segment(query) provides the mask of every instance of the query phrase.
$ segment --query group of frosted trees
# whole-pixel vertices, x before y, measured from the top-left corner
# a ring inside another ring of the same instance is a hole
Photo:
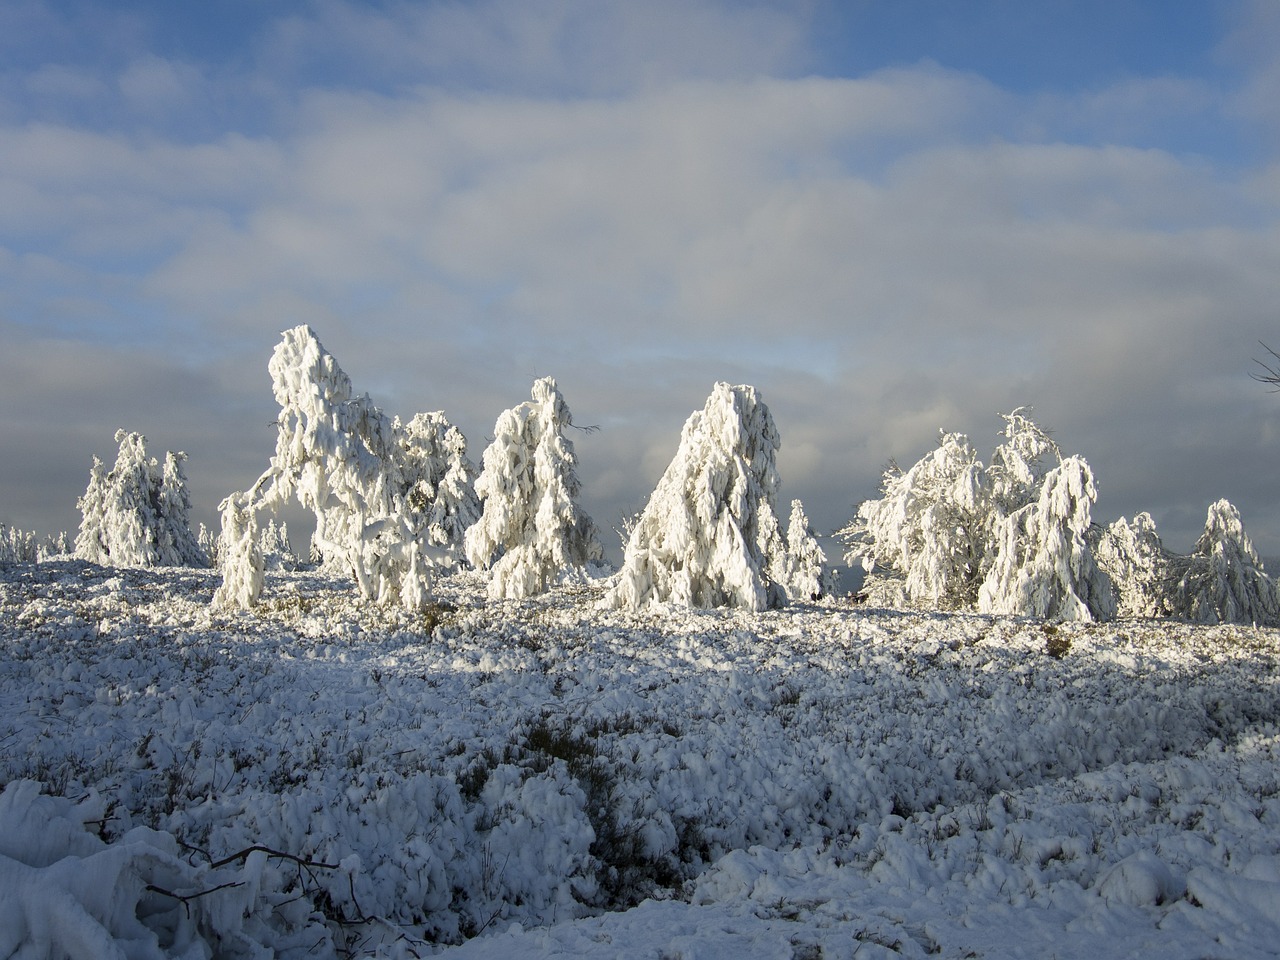
[[[938,447],[905,471],[893,466],[885,473],[881,498],[862,502],[853,521],[840,532],[849,546],[847,562],[860,562],[867,571],[864,593],[871,602],[1074,620],[1169,616],[1201,622],[1280,623],[1280,598],[1244,530],[1237,510],[1224,499],[1210,506],[1206,527],[1191,556],[1179,556],[1164,548],[1148,513],[1101,528],[1090,520],[1097,494],[1093,474],[1083,457],[1063,457],[1056,443],[1021,408],[1005,416],[1003,439],[984,466],[964,434],[942,433]]]
[[[223,574],[215,605],[250,607],[262,593],[265,571],[292,559],[286,531],[259,518],[294,499],[314,515],[313,552],[329,571],[351,576],[365,598],[417,610],[429,600],[433,575],[465,565],[487,573],[491,598],[521,599],[568,580],[603,573],[599,529],[581,507],[569,409],[553,378],[537,379],[528,400],[500,414],[479,471],[468,458],[466,440],[440,411],[390,419],[353,385],[308,326],[286,330],[267,365],[279,411],[275,455],[254,485],[223,500],[220,537],[191,536],[182,453],[148,460],[141,435],[120,431],[117,462],[109,472],[95,457],[75,552],[94,562],[147,566],[200,564],[215,559]],[[1147,513],[1100,528],[1090,520],[1097,489],[1087,461],[1064,456],[1052,438],[1022,408],[1006,415],[1002,440],[984,466],[963,434],[943,433],[938,447],[910,468],[886,471],[881,498],[864,501],[842,535],[850,547],[845,559],[868,570],[864,593],[874,603],[1080,620],[1142,615],[1262,623],[1280,621],[1280,601],[1230,503],[1217,502],[1193,554],[1179,557],[1164,548]],[[768,408],[753,387],[717,383],[705,405],[686,420],[677,451],[640,514],[628,526],[622,566],[607,588],[604,603],[615,608],[734,606],[756,611],[833,593],[833,576],[799,500],[793,501],[785,529],[778,512],[778,432]]]

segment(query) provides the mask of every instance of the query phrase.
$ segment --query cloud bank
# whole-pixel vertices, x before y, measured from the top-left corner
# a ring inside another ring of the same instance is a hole
[[[1275,49],[1255,39],[1278,26],[1268,4],[1228,6],[1203,60],[1226,67],[1038,85],[927,57],[865,64],[832,38],[832,7],[782,3],[298,3],[273,16],[247,4],[239,32],[166,23],[153,8],[57,7],[25,0],[0,15],[31,39],[0,76],[0,443],[0,520],[45,532],[74,527],[92,453],[107,458],[116,427],[142,430],[153,447],[186,449],[197,514],[212,523],[217,500],[253,480],[271,454],[273,409],[265,364],[281,329],[309,322],[358,385],[393,414],[441,408],[466,432],[477,460],[499,412],[525,398],[535,376],[555,375],[578,420],[602,429],[577,439],[587,506],[603,527],[640,508],[676,447],[681,423],[720,379],[757,385],[782,431],[783,496],[803,498],[817,527],[834,529],[876,491],[884,464],[923,456],[942,429],[967,431],[981,451],[994,445],[1000,412],[1031,403],[1066,451],[1084,454],[1100,481],[1099,519],[1150,509],[1171,546],[1188,549],[1212,500],[1235,501],[1262,552],[1280,555],[1278,398],[1248,377],[1262,342],[1280,344],[1273,307],[1280,293]],[[87,25],[118,41],[107,54],[79,39]]]

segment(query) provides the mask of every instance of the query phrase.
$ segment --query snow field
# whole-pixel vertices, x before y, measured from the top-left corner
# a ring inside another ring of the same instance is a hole
[[[0,893],[41,880],[68,896],[61,859],[111,854],[117,875],[144,879],[88,919],[129,956],[369,955],[410,956],[471,938],[462,955],[728,956],[958,955],[1101,955],[1194,945],[1187,955],[1263,956],[1280,933],[1270,918],[1280,912],[1280,777],[1275,759],[1280,632],[1151,621],[1053,625],[994,616],[919,614],[811,604],[755,613],[658,607],[642,615],[605,609],[603,584],[576,584],[524,601],[487,599],[483,576],[459,574],[436,581],[437,606],[413,612],[358,599],[346,581],[274,572],[254,613],[211,611],[214,571],[110,569],[72,560],[0,569],[0,835],[36,809],[53,848],[0,850]],[[148,884],[186,895],[236,883],[185,903],[145,889]],[[62,955],[32,932],[26,941],[32,956]],[[14,907],[15,923],[34,929],[31,909]],[[256,846],[269,848],[218,866],[213,863]]]

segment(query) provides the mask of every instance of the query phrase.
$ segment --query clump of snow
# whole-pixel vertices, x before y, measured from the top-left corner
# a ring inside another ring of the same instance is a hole
[[[572,425],[571,413],[553,378],[547,377],[534,382],[530,400],[501,413],[495,425],[493,442],[484,451],[482,470],[474,486],[484,508],[479,518],[465,533],[466,556],[476,568],[490,571],[489,593],[494,599],[526,597],[541,592],[564,577],[585,576],[604,559],[596,525],[577,503],[580,491],[573,443],[564,436],[564,430]]]
[[[717,383],[702,410],[693,412],[683,427],[679,448],[631,530],[621,570],[606,600],[613,607],[637,610],[652,604],[669,603],[691,607],[734,606],[756,611],[785,604],[785,586],[774,579],[785,567],[785,548],[776,508],[779,479],[774,459],[781,442],[771,414],[753,386]]]
[[[182,465],[185,453],[166,452],[163,464],[147,457],[143,435],[119,429],[114,437],[119,446],[116,462],[110,471],[94,456],[87,488],[77,505],[83,517],[75,543],[76,555],[91,562],[121,566],[208,566],[208,559],[190,528],[187,482]]]

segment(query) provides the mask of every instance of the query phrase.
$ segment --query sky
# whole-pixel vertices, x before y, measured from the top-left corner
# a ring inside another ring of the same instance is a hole
[[[973,0],[962,5],[938,0],[441,0],[437,2],[8,0],[0,6],[0,522],[42,534],[74,529],[93,456],[112,462],[117,428],[142,431],[152,455],[185,450],[195,520],[215,525],[219,500],[255,481],[273,453],[275,408],[266,365],[281,330],[308,323],[356,384],[390,415],[440,409],[465,432],[477,464],[500,412],[527,399],[533,379],[554,375],[582,431],[574,433],[585,507],[606,532],[640,509],[677,447],[681,425],[721,380],[756,386],[781,432],[782,503],[800,497],[820,532],[845,525],[859,501],[877,496],[884,467],[924,457],[943,430],[966,433],[984,461],[998,441],[1002,413],[1028,405],[1064,450],[1088,459],[1098,483],[1097,521],[1149,511],[1169,548],[1190,551],[1213,501],[1231,499],[1261,554],[1280,557],[1280,396],[1251,377],[1280,343],[1280,5],[1264,0]]]

